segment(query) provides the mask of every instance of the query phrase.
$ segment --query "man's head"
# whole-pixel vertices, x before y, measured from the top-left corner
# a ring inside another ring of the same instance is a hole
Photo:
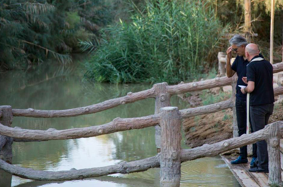
[[[239,56],[244,56],[245,54],[245,48],[248,43],[246,39],[240,35],[234,35],[229,41],[229,42],[232,47],[232,52],[234,52]]]
[[[256,44],[252,43],[251,43],[247,45],[245,49],[245,55],[249,62],[253,57],[260,55],[259,54],[260,52],[258,46]]]

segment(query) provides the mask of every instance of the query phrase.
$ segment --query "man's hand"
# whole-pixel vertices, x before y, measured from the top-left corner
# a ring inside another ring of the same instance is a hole
[[[230,63],[232,55],[232,46],[230,46],[226,51],[227,56],[226,59],[226,71],[227,77],[232,77],[234,75],[235,71],[232,70],[231,63]]]
[[[245,89],[246,88],[241,88],[241,92],[244,94],[246,94]]]
[[[232,46],[230,46],[226,51],[227,56],[230,60],[232,56]]]
[[[246,84],[248,84],[247,77],[242,77],[242,81]]]

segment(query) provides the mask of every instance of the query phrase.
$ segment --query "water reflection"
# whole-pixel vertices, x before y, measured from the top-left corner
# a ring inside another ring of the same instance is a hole
[[[124,96],[129,92],[135,92],[151,88],[151,85],[120,85],[98,84],[90,83],[82,79],[79,68],[71,66],[67,67],[45,66],[44,65],[40,68],[32,68],[25,72],[20,71],[4,73],[0,74],[0,87],[5,89],[1,90],[0,105],[10,105],[14,108],[31,108],[48,110],[65,109],[89,105],[110,99]],[[79,169],[111,165],[123,161],[131,161],[156,155],[156,151],[154,139],[154,127],[150,128],[120,132],[91,138],[84,138],[72,140],[62,140],[38,142],[18,143],[13,143],[13,163],[20,166],[49,171],[68,170],[72,168]],[[45,129],[52,128],[61,129],[87,127],[107,123],[117,117],[126,118],[150,115],[154,113],[154,99],[147,99],[138,102],[117,107],[106,111],[84,116],[65,118],[44,119],[38,118],[32,118],[14,117],[13,122],[13,126],[17,126],[29,129]],[[44,186],[49,187],[58,186],[62,187],[79,186],[94,186],[94,185],[106,187],[159,186],[159,169],[151,169],[141,173],[135,173],[127,175],[115,175],[111,177],[103,177],[92,179],[64,182],[44,182],[32,181],[13,176],[12,181],[12,186]],[[224,163],[219,157],[199,159],[191,162],[182,163],[182,171],[181,186],[238,186],[238,184],[227,167],[218,167]],[[177,106],[181,109],[187,107],[186,103],[182,103],[177,97],[173,97],[171,104]]]

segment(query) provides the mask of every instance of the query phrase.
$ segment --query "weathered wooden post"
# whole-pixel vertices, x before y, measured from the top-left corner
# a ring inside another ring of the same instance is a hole
[[[232,78],[233,82],[232,80],[232,93],[231,97],[233,102],[232,101],[233,105],[233,109],[232,107],[233,111],[233,137],[238,137],[238,127],[237,122],[236,109],[235,105],[236,95],[235,97],[236,93],[237,78],[238,78],[235,74]]]
[[[156,95],[155,102],[155,114],[156,114],[160,113],[160,109],[163,107],[170,106],[170,94],[168,94],[166,88],[169,85],[165,82],[163,83],[159,83],[154,85],[155,95]],[[155,128],[155,142],[157,149],[158,152],[160,152],[161,144],[161,129],[160,125],[156,125]]]
[[[5,161],[9,163],[12,163],[12,146],[13,140],[12,138],[0,135],[0,158]],[[1,115],[0,119],[0,123],[2,124],[10,127],[12,123],[12,110],[11,106],[0,106]],[[10,187],[11,185],[11,183],[12,175],[1,170],[0,171],[0,178],[1,186]]]
[[[161,109],[161,119],[160,123],[161,129],[161,147],[160,170],[160,183],[161,187],[180,187],[181,169],[181,161],[180,157],[181,147],[181,117],[179,111],[177,107],[165,107]]]
[[[274,74],[274,76],[277,76],[277,85],[278,87],[282,87],[283,85],[283,73],[281,72]],[[278,100],[281,101],[283,100],[283,95],[279,95],[278,98],[279,96]]]
[[[269,137],[267,141],[268,148],[269,164],[269,174],[268,183],[271,184],[275,184],[279,185],[281,182],[281,169],[280,150],[280,124],[283,124],[282,122],[277,122],[270,126],[270,132]]]

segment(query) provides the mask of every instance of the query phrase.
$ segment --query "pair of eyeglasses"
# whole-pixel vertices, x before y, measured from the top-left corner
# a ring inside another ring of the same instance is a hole
[[[233,48],[232,50],[233,52],[237,52],[238,48]]]

